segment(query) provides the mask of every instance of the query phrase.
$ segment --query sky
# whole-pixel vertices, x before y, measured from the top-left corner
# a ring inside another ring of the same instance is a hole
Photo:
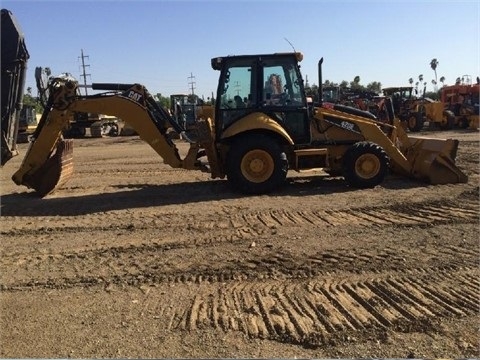
[[[31,87],[33,96],[37,95],[34,74],[36,66],[49,67],[54,75],[69,72],[81,83],[141,83],[152,93],[167,96],[178,93],[194,93],[206,99],[216,92],[219,72],[211,69],[210,59],[220,56],[300,51],[305,55],[300,68],[310,84],[318,84],[318,60],[323,57],[323,79],[338,83],[344,80],[349,82],[359,75],[362,86],[374,81],[380,82],[384,88],[391,86],[407,86],[409,77],[417,81],[420,73],[428,83],[427,91],[433,90],[431,80],[436,78],[429,62],[434,58],[438,59],[437,78],[445,77],[445,84],[453,84],[458,77],[469,74],[474,81],[480,74],[480,1],[405,0],[401,1],[255,0],[176,0],[109,0],[84,1],[0,0],[2,7],[11,11],[21,27],[29,54],[26,88]],[[83,50],[85,71],[88,76],[84,77],[81,58]]]

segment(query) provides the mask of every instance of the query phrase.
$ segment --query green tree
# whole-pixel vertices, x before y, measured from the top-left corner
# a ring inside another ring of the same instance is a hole
[[[379,94],[381,93],[382,86],[381,82],[374,81],[374,82],[369,83],[366,87],[367,90],[375,92]]]
[[[23,105],[26,106],[31,106],[35,108],[36,113],[42,113],[43,111],[43,107],[38,99],[32,96],[31,93],[26,93],[28,94],[24,94],[23,101]]]
[[[307,96],[314,96],[318,95],[318,86],[314,84],[313,84],[310,86],[305,88],[305,92]],[[324,86],[328,86],[328,84],[324,83]]]
[[[361,87],[360,84],[360,76],[356,75],[358,76],[355,76],[353,80],[350,84],[351,87],[355,89],[359,89]]]
[[[165,108],[169,109],[170,107],[170,98],[168,97],[163,97],[161,93],[157,93],[154,97],[154,98],[159,105]]]
[[[435,91],[431,92],[425,92],[425,97],[429,98],[433,100],[438,100],[440,99],[439,94],[439,92],[438,91]]]

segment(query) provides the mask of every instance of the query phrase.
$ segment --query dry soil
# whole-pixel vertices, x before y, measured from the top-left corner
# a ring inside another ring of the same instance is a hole
[[[19,167],[28,144],[20,144],[20,154],[1,169],[1,196],[0,321],[2,358],[79,358],[180,358],[221,358],[418,357],[480,357],[479,342],[479,138],[479,132],[460,131],[430,132],[423,135],[461,139],[456,163],[470,177],[467,184],[431,185],[392,175],[381,186],[366,190],[350,189],[341,178],[330,178],[320,171],[289,174],[287,186],[270,195],[243,196],[231,191],[226,180],[212,180],[207,173],[168,168],[154,151],[136,136],[128,137],[75,139],[75,176],[55,193],[39,200],[29,189],[14,184],[10,177]],[[185,153],[187,145],[178,139],[178,148]]]

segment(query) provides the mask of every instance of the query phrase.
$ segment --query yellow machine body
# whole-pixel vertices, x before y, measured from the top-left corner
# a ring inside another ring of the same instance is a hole
[[[466,182],[469,178],[454,164],[459,142],[453,139],[434,139],[407,135],[399,119],[394,117],[392,106],[390,123],[381,122],[354,108],[330,106],[308,102],[302,94],[299,81],[289,82],[306,102],[293,106],[258,105],[248,109],[244,103],[240,109],[222,108],[219,101],[213,106],[202,105],[196,110],[197,118],[194,139],[190,138],[165,109],[161,108],[141,84],[96,84],[97,89],[110,90],[104,94],[78,96],[78,83],[70,79],[57,78],[52,84],[49,103],[43,114],[21,166],[12,178],[15,183],[34,189],[43,197],[67,182],[73,173],[73,142],[62,138],[62,131],[67,128],[74,112],[103,114],[120,118],[132,127],[137,134],[154,149],[167,165],[177,168],[210,172],[212,178],[227,178],[234,188],[246,193],[266,193],[280,186],[284,181],[288,170],[298,171],[315,168],[322,168],[333,176],[343,176],[348,184],[354,187],[372,187],[381,183],[389,171],[404,176],[436,184]],[[285,59],[287,74],[291,74],[299,58],[297,53],[283,54],[261,56],[268,62],[269,56],[277,61]],[[182,159],[168,130],[172,128],[191,144],[187,155]],[[219,58],[211,60],[215,69],[223,69],[231,59]],[[219,94],[227,88],[219,81]],[[228,77],[221,75],[221,79],[228,82]],[[226,124],[219,115],[224,113]]]

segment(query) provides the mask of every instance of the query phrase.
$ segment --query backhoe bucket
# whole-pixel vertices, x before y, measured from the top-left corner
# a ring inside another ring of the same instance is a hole
[[[65,140],[59,140],[57,146],[44,164],[34,172],[24,176],[23,185],[33,188],[42,198],[64,184],[69,180],[73,173],[73,139],[67,139]]]
[[[407,151],[406,157],[412,166],[412,173],[414,177],[424,180],[432,184],[467,183],[469,178],[455,165],[455,160],[459,143],[459,140],[449,139],[437,139],[417,137],[409,137],[410,145]]]

